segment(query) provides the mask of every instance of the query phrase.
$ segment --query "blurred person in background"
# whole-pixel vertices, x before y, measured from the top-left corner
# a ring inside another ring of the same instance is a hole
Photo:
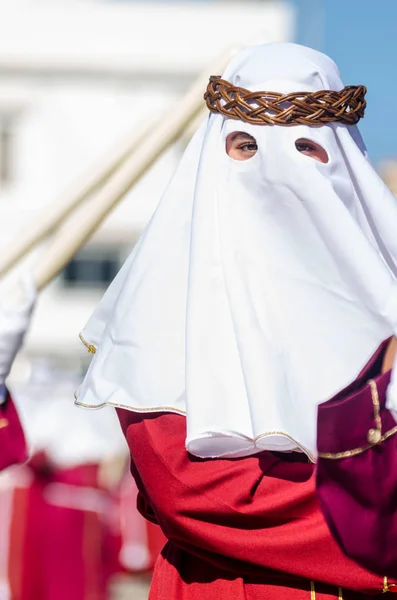
[[[31,456],[24,466],[12,472],[8,478],[8,494],[12,494],[8,530],[8,554],[7,575],[11,597],[16,600],[39,600],[68,598],[101,600],[107,598],[107,586],[115,560],[108,552],[108,539],[115,502],[109,489],[100,476],[101,462],[98,455],[99,440],[105,422],[107,443],[101,452],[102,458],[107,452],[115,454],[115,438],[119,441],[117,431],[112,430],[107,413],[102,420],[96,420],[96,431],[93,435],[84,415],[76,415],[67,399],[73,396],[74,380],[64,381],[61,374],[43,360],[32,365],[32,378],[23,389],[14,388],[14,399],[18,406]],[[106,555],[106,564],[113,565],[105,571],[103,561]]]
[[[90,409],[115,405],[131,453],[131,470],[137,485],[139,510],[149,521],[159,524],[168,540],[156,564],[150,599],[154,600],[185,599],[361,599],[394,591],[396,582],[384,576],[396,574],[396,555],[379,549],[381,493],[393,482],[381,463],[392,467],[395,460],[397,391],[392,375],[397,327],[397,202],[372,168],[356,124],[365,112],[364,86],[343,86],[337,67],[327,56],[295,44],[272,44],[247,48],[231,61],[222,78],[211,78],[205,97],[211,113],[192,140],[151,221],[81,335],[97,350],[75,402]],[[357,482],[356,460],[364,460],[361,485],[352,490],[358,494],[355,514],[348,494],[350,473]],[[395,493],[384,498],[387,519],[395,515]],[[359,541],[349,545],[345,535],[348,523],[355,524]],[[328,525],[344,550],[366,566],[362,567],[346,556],[331,534]],[[365,502],[371,496],[376,499],[365,514]]]
[[[110,587],[115,577],[125,571],[120,559],[124,525],[120,519],[120,487],[128,453],[116,416],[111,410],[97,412],[94,417],[86,411],[77,411],[70,400],[79,382],[68,374],[57,371],[49,360],[36,360],[32,366],[32,376],[28,383],[14,390],[14,397],[19,409],[31,456],[25,465],[11,472],[0,490],[0,504],[8,505],[8,518],[0,534],[0,546],[6,549],[7,560],[3,570],[12,600],[60,600],[64,598],[78,600],[104,600],[109,597]],[[138,522],[129,537],[144,553],[147,549],[148,541],[140,535],[139,521],[144,519],[138,514]],[[138,572],[151,564],[139,565]],[[136,513],[133,506],[131,512]]]
[[[24,277],[11,287],[4,286],[1,291],[0,298],[0,471],[5,472],[9,467],[24,463],[28,457],[28,448],[18,412],[11,396],[6,386],[6,381],[10,373],[15,358],[23,343],[26,332],[29,326],[36,301],[37,293],[33,281],[28,277]],[[9,596],[9,590],[7,570],[7,556],[9,525],[9,519],[11,504],[11,495],[5,482],[4,475],[0,473],[0,597],[7,600]]]

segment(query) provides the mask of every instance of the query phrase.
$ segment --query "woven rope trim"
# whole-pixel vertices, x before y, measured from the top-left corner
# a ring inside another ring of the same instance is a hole
[[[204,96],[208,109],[212,112],[221,114],[229,118],[243,121],[256,125],[278,125],[285,126],[302,125],[317,126],[332,122],[338,122],[348,125],[354,125],[363,117],[366,106],[365,95],[367,90],[365,86],[347,86],[340,91],[322,90],[314,92],[297,92],[286,94],[264,91],[252,92],[246,89],[235,86],[218,76],[211,76]]]

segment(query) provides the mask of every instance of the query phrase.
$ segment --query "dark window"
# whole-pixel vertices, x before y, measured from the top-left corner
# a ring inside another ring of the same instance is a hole
[[[0,115],[0,187],[4,187],[11,183],[13,176],[12,168],[13,154],[13,146],[14,130],[15,118],[9,115]]]
[[[62,278],[65,286],[70,287],[107,287],[109,283],[113,280],[120,267],[120,259],[117,251],[102,249],[95,251],[84,251],[71,260],[62,273]]]

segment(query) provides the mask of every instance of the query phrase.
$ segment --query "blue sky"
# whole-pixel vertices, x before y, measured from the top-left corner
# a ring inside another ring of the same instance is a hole
[[[397,158],[397,112],[393,108],[393,104],[397,102],[397,0],[289,0],[297,11],[298,20],[296,41],[322,51],[331,56],[339,66],[345,85],[365,84],[368,88],[367,99],[368,104],[365,118],[361,121],[360,128],[373,161],[377,163],[383,158]]]

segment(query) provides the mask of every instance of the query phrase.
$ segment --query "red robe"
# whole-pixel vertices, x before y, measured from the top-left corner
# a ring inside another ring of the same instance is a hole
[[[147,519],[158,523],[169,540],[156,563],[150,600],[211,600],[286,600],[309,600],[330,598],[361,599],[382,593],[384,586],[383,576],[373,574],[346,557],[332,536],[322,513],[317,495],[315,466],[299,453],[286,454],[266,452],[250,457],[235,459],[199,459],[188,454],[185,449],[186,430],[184,417],[173,414],[145,415],[119,409],[119,418],[129,446],[132,458],[131,469],[139,490],[138,505],[141,512]],[[346,400],[351,395],[347,389]]]
[[[397,576],[397,435],[396,420],[386,408],[386,392],[390,379],[390,372],[379,375],[387,342],[381,347],[357,379],[345,391],[319,407],[318,414],[318,449],[320,454],[317,470],[317,488],[324,514],[332,532],[346,554],[373,571],[389,576]],[[371,445],[369,432],[376,429],[373,395],[369,383],[370,378],[376,383],[379,401],[381,425],[379,442]]]
[[[0,406],[0,471],[14,464],[19,464],[25,462],[27,458],[27,450],[23,432],[17,412],[10,395],[7,393],[6,399]]]

